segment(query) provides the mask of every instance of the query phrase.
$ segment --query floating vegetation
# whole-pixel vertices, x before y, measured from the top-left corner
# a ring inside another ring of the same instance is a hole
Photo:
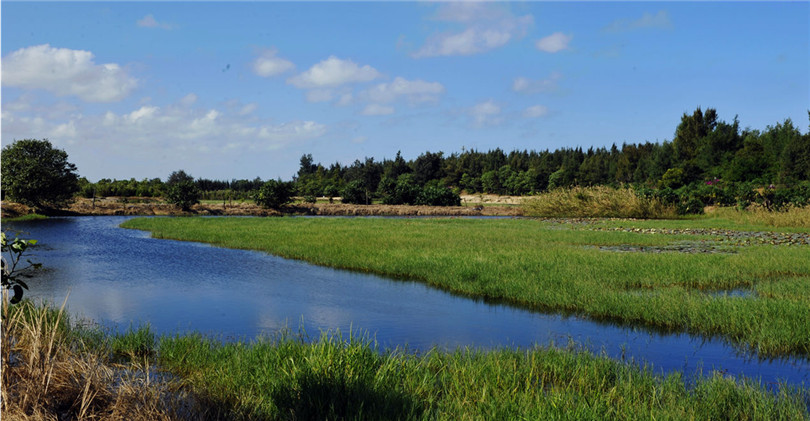
[[[733,247],[717,242],[679,242],[681,243],[666,245],[621,245],[599,246],[583,246],[586,248],[596,248],[603,251],[616,252],[663,253],[668,253],[666,252],[695,254],[706,253],[721,253],[730,254],[738,252]]]
[[[810,245],[810,233],[794,233],[763,231],[740,231],[724,229],[712,229],[648,228],[601,227],[594,227],[589,229],[600,231],[616,231],[646,234],[681,235],[699,235],[710,236],[719,241],[741,246],[762,244],[763,245],[774,245],[803,246]]]

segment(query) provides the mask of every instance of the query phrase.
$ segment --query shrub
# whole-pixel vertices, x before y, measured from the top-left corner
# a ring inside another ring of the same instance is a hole
[[[416,204],[420,205],[435,206],[461,206],[461,200],[459,195],[448,188],[427,186],[423,189],[416,199]]]
[[[422,189],[414,182],[412,174],[402,174],[397,179],[395,183],[391,183],[390,179],[383,178],[386,182],[384,186],[384,192],[383,203],[393,205],[410,204],[408,205],[416,204],[418,199],[422,193]]]
[[[165,199],[169,203],[179,207],[183,210],[190,210],[193,205],[199,203],[200,192],[196,185],[191,181],[181,181],[167,186]]]
[[[282,180],[267,180],[259,189],[254,198],[256,204],[266,208],[277,209],[291,201],[293,187],[291,183],[280,181]]]
[[[356,180],[351,182],[346,185],[341,193],[343,203],[354,204],[367,204],[367,195],[365,190],[362,185],[362,181]]]
[[[705,205],[698,197],[693,196],[689,196],[681,201],[676,208],[677,213],[680,215],[695,214],[703,214]]]

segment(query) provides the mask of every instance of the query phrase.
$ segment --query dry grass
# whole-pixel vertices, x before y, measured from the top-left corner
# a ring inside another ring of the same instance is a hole
[[[771,211],[760,205],[751,205],[745,210],[739,210],[735,208],[726,207],[711,209],[708,214],[731,220],[740,223],[755,225],[763,225],[772,226],[777,228],[790,227],[810,228],[810,206],[806,207],[801,207],[789,206],[784,209],[777,211]]]
[[[664,205],[658,199],[638,197],[632,188],[622,188],[618,189],[605,186],[595,186],[591,187],[577,187],[548,191],[533,198],[522,201],[526,216],[551,217],[608,217],[658,219],[673,218],[677,217],[674,207]]]
[[[63,309],[57,310],[25,301],[12,307],[8,304],[7,297],[3,297],[2,322],[2,405],[0,414],[4,420],[102,419],[109,420],[152,420],[203,419],[206,412],[199,410],[185,393],[180,381],[157,377],[150,371],[148,359],[135,359],[125,364],[114,364],[102,350],[86,346],[71,330]]]

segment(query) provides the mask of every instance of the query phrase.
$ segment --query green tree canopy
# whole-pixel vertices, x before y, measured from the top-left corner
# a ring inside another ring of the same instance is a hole
[[[200,191],[194,182],[194,178],[183,171],[183,169],[172,173],[169,177],[166,183],[166,193],[165,198],[168,203],[178,206],[183,210],[190,210],[193,205],[199,203]]]
[[[79,188],[76,166],[68,161],[68,155],[65,151],[53,147],[48,140],[25,139],[16,141],[2,149],[2,186],[3,194],[10,199],[26,205],[35,207],[58,208],[68,203]]]
[[[277,209],[291,201],[293,187],[291,183],[271,179],[264,183],[260,188],[255,197],[256,204],[267,208]]]

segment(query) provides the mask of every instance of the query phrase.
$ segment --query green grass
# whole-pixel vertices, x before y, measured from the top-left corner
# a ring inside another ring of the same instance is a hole
[[[299,259],[322,265],[421,281],[458,294],[504,301],[539,311],[573,312],[604,320],[668,330],[723,337],[742,348],[757,351],[761,356],[810,355],[810,249],[806,246],[741,246],[736,254],[628,253],[605,252],[589,245],[665,245],[680,241],[698,241],[707,237],[691,235],[653,235],[629,232],[583,230],[532,220],[411,219],[223,218],[151,218],[128,220],[123,226],[151,231],[154,237],[206,242],[225,247],[260,250],[288,258]],[[758,293],[749,297],[714,295],[705,292],[754,288]],[[685,227],[689,221],[639,221],[638,225],[661,227]]]
[[[48,217],[45,215],[33,213],[32,214],[28,214],[17,217],[12,218],[8,218],[7,221],[31,221],[47,219]]]
[[[635,364],[620,362],[572,348],[539,347],[528,349],[429,351],[418,355],[398,349],[382,350],[365,337],[345,337],[338,333],[323,333],[318,340],[286,332],[248,342],[224,343],[195,334],[157,337],[148,327],[132,328],[122,333],[72,325],[63,311],[25,301],[13,308],[3,303],[3,417],[13,419],[89,418],[102,419],[271,419],[446,420],[471,419],[606,419],[643,420],[652,419],[807,420],[810,391],[779,384],[775,392],[747,379],[734,380],[714,372],[687,379],[678,372],[666,376]],[[160,371],[171,372],[173,376],[160,375]],[[10,364],[12,354],[18,362]]]
[[[471,419],[623,419],[627,420],[670,419],[720,419],[747,420],[808,419],[806,405],[810,396],[807,391],[782,387],[776,395],[747,380],[737,381],[716,374],[698,377],[692,384],[679,373],[663,376],[645,368],[570,349],[540,348],[525,350],[504,349],[486,352],[464,349],[448,352],[433,350],[419,356],[395,350],[381,351],[370,341],[354,338],[346,339],[337,334],[323,334],[319,340],[310,343],[297,336],[283,334],[273,339],[261,339],[254,342],[224,344],[195,335],[162,338],[159,347],[161,365],[183,378],[208,407],[222,408],[218,416],[230,419],[431,419],[446,420]]]

